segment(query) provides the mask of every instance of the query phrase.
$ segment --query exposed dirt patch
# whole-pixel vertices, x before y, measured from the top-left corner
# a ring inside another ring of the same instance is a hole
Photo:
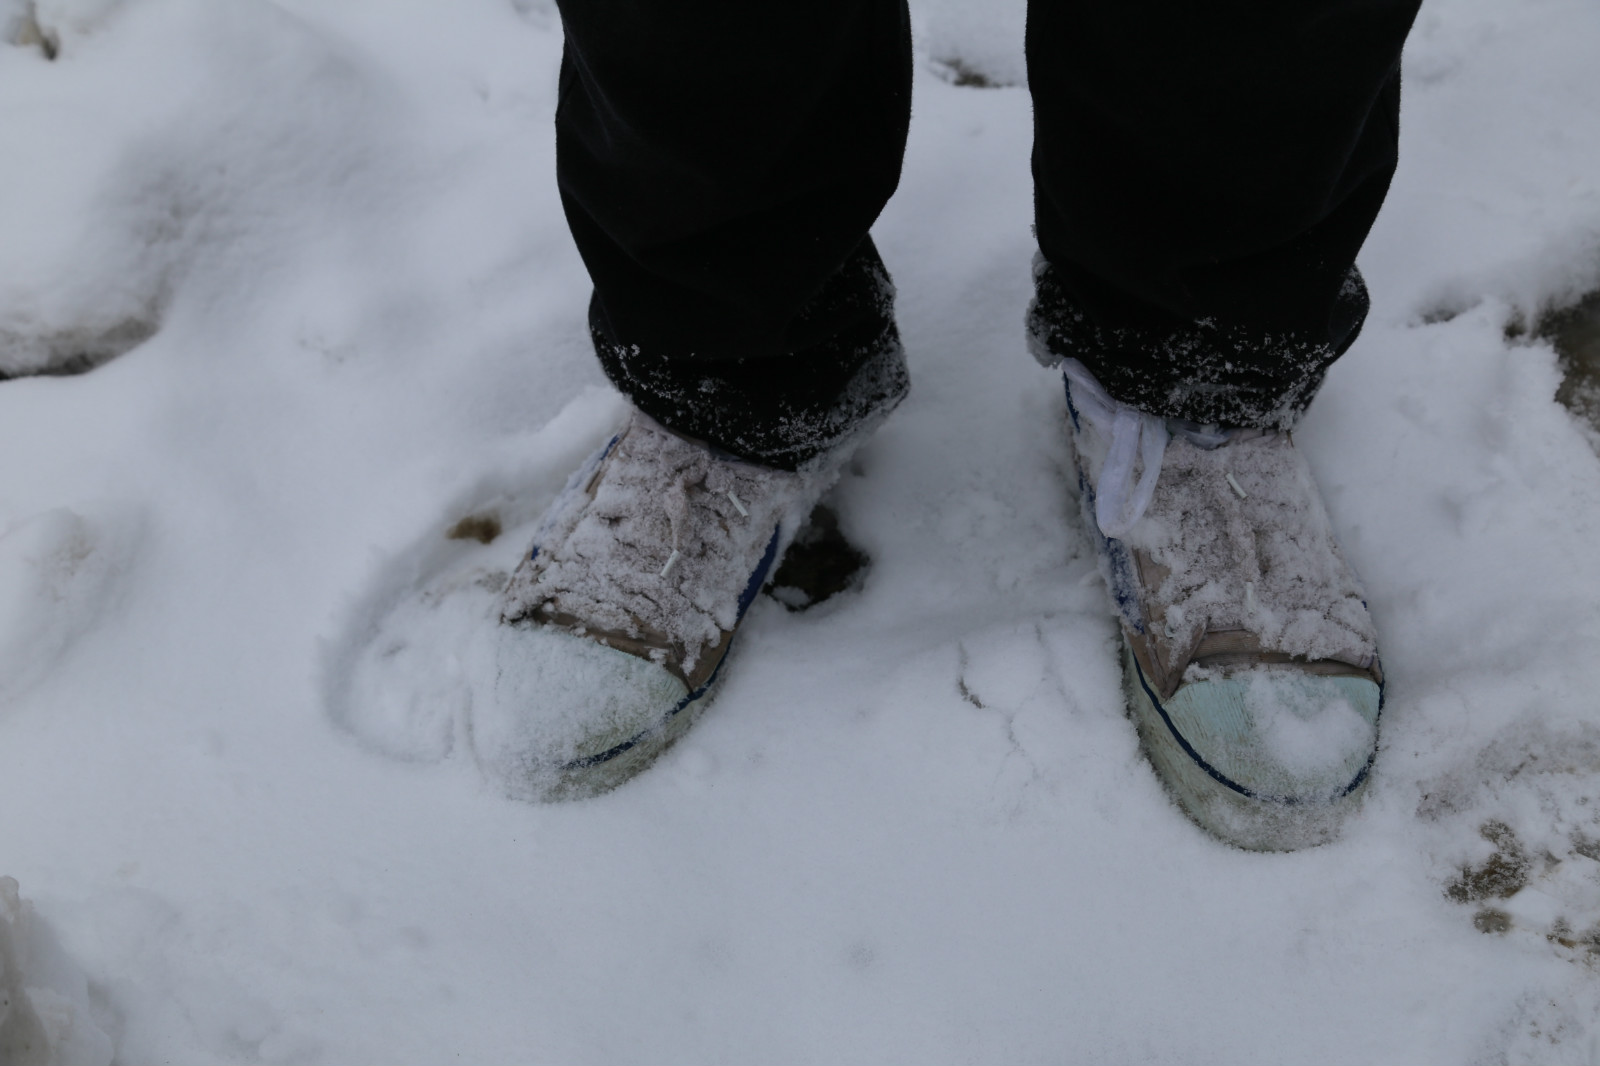
[[[1458,876],[1446,885],[1446,896],[1460,904],[1491,899],[1509,899],[1527,885],[1532,864],[1511,828],[1503,822],[1489,821],[1479,829],[1482,836],[1496,846],[1495,852],[1479,866],[1463,868]],[[1491,911],[1480,911],[1479,917]]]
[[[1474,926],[1482,933],[1493,935],[1501,935],[1510,931],[1513,923],[1510,915],[1503,911],[1492,908],[1485,908],[1478,911],[1473,918]]]
[[[1565,960],[1600,973],[1600,794],[1593,785],[1600,777],[1600,729],[1589,726],[1550,732],[1537,718],[1507,727],[1468,764],[1425,783],[1417,814],[1458,839],[1476,834],[1493,846],[1487,857],[1443,870],[1443,896],[1466,907],[1464,913],[1480,932],[1541,945]]]
[[[859,584],[863,572],[870,562],[867,556],[848,542],[840,531],[837,514],[825,505],[818,505],[789,549],[766,591],[793,612],[805,610]]]
[[[1560,357],[1564,376],[1555,398],[1600,433],[1600,290],[1590,293],[1573,305],[1547,312],[1534,324],[1533,335],[1550,342]]]
[[[502,534],[502,523],[497,513],[491,511],[463,517],[447,530],[445,536],[452,540],[475,540],[484,545],[490,544]]]

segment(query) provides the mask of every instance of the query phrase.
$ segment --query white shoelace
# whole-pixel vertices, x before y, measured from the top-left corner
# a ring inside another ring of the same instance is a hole
[[[1088,422],[1089,428],[1111,442],[1095,482],[1095,516],[1102,533],[1108,537],[1122,537],[1142,518],[1155,492],[1169,435],[1165,420],[1114,400],[1079,361],[1065,358],[1061,365],[1070,386],[1072,403],[1079,417]],[[1136,456],[1142,460],[1142,471],[1135,484],[1134,465]]]
[[[1144,515],[1154,495],[1172,430],[1199,447],[1210,449],[1227,442],[1234,434],[1228,430],[1179,422],[1174,425],[1159,416],[1142,411],[1113,399],[1080,361],[1068,358],[1060,363],[1071,388],[1071,399],[1080,419],[1087,420],[1090,429],[1111,442],[1095,481],[1096,521],[1104,535],[1115,538],[1125,536]],[[1134,463],[1136,455],[1143,465],[1138,480],[1134,481]],[[1236,483],[1231,486],[1242,495]]]

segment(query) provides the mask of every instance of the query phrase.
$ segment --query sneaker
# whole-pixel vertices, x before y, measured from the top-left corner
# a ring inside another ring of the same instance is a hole
[[[1097,537],[1102,567],[1122,628],[1130,703],[1146,752],[1173,797],[1196,822],[1223,840],[1251,850],[1291,850],[1331,840],[1359,798],[1375,757],[1383,679],[1374,629],[1359,583],[1340,552],[1309,469],[1287,431],[1202,427],[1159,419],[1111,400],[1081,365],[1069,360],[1063,369],[1087,526]]]
[[[742,461],[677,435],[636,411],[627,426],[578,470],[542,520],[531,551],[514,573],[502,597],[495,715],[474,716],[474,746],[491,771],[523,798],[550,800],[587,797],[611,789],[641,771],[686,730],[712,696],[738,625],[817,499],[838,474],[838,462],[795,474]]]

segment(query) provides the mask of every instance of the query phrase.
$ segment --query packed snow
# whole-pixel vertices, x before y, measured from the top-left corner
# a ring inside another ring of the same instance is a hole
[[[46,923],[40,920],[30,902],[21,898],[15,879],[0,876],[0,1058],[9,1066],[49,1066],[53,1063],[104,1066],[112,1061],[113,1044],[96,1022],[85,975],[63,951]]]
[[[1271,763],[1302,779],[1328,771],[1335,766],[1342,770],[1349,765],[1349,752],[1371,752],[1373,725],[1337,689],[1311,684],[1302,672],[1266,670],[1249,677],[1244,698],[1244,711],[1258,732]],[[1347,785],[1353,775],[1344,773],[1340,785]]]
[[[1171,804],[1139,751],[1122,693],[1116,631],[1077,511],[1060,381],[1026,354],[1031,199],[1019,0],[919,0],[915,116],[902,187],[873,232],[895,278],[914,389],[830,495],[844,533],[872,559],[858,586],[802,613],[761,598],[743,626],[718,702],[648,773],[599,799],[543,806],[509,797],[422,698],[473,680],[473,661],[416,655],[386,717],[351,719],[363,633],[481,551],[503,554],[624,414],[589,350],[586,277],[567,234],[554,187],[552,125],[561,26],[546,0],[0,0],[0,374],[0,395],[0,844],[8,1011],[49,1045],[26,1062],[700,1061],[1594,1062],[1600,1048],[1600,462],[1585,430],[1554,399],[1561,373],[1552,348],[1512,328],[1600,286],[1600,9],[1590,0],[1428,0],[1408,47],[1401,171],[1360,263],[1375,297],[1370,322],[1296,433],[1375,616],[1388,688],[1370,794],[1337,843],[1293,854],[1246,854],[1204,836]],[[436,622],[442,644],[493,616],[469,599]],[[485,546],[447,532],[507,530]]]

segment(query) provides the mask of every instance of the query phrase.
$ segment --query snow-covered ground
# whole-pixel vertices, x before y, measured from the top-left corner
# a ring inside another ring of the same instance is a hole
[[[460,518],[493,506],[513,525],[536,512],[621,411],[587,349],[584,276],[556,203],[551,140],[560,23],[545,0],[38,0],[57,60],[32,43],[0,48],[0,368],[117,356],[86,375],[0,381],[0,868],[34,906],[12,906],[51,972],[20,975],[85,1050],[106,1033],[120,1062],[706,1061],[1593,1062],[1599,1057],[1600,792],[1600,459],[1554,395],[1560,373],[1548,345],[1506,339],[1506,325],[1600,285],[1600,9],[1590,0],[1428,0],[1409,46],[1401,171],[1362,261],[1376,300],[1365,336],[1334,372],[1300,434],[1347,550],[1369,586],[1390,682],[1372,794],[1339,843],[1293,855],[1242,854],[1201,835],[1164,797],[1125,718],[1113,629],[1068,486],[1060,388],[1023,350],[1030,256],[1029,119],[1016,1],[919,3],[916,114],[903,184],[875,232],[898,283],[915,391],[835,493],[844,529],[874,560],[863,586],[802,614],[758,602],[717,705],[651,772],[596,801],[542,807],[509,800],[456,742],[448,701],[412,707],[410,744],[390,744],[338,711],[338,695],[376,612],[465,547],[443,535]],[[950,59],[1002,87],[956,87]]]

